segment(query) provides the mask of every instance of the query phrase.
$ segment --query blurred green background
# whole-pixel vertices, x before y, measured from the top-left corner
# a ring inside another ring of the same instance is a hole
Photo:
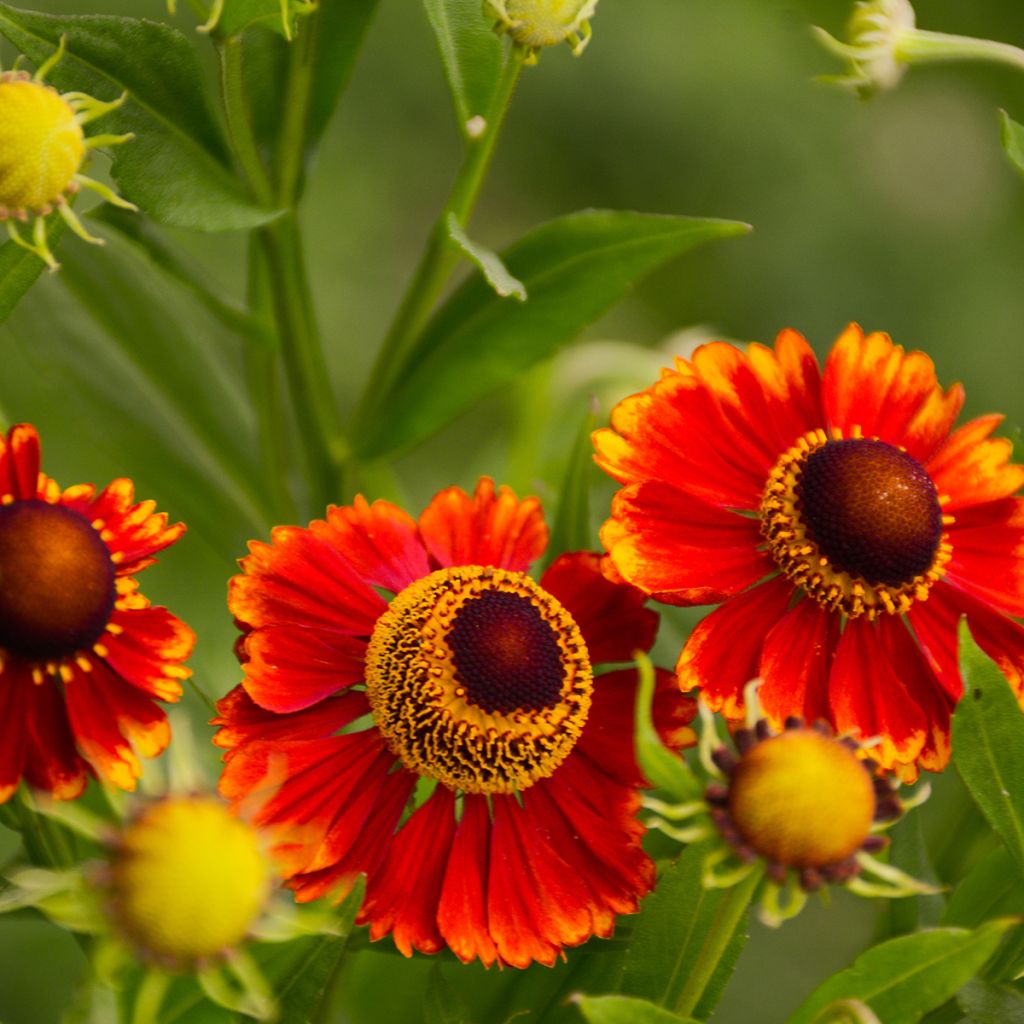
[[[968,415],[1000,409],[1013,425],[1024,422],[1024,183],[999,149],[997,108],[1024,121],[1024,75],[1007,69],[960,66],[913,68],[893,94],[866,104],[812,81],[839,68],[809,37],[812,22],[840,32],[847,3],[752,0],[601,0],[591,46],[580,61],[558,48],[526,72],[472,229],[474,238],[499,249],[543,219],[588,206],[735,218],[754,225],[752,235],[699,250],[649,279],[570,350],[478,408],[395,467],[413,512],[450,482],[470,487],[481,472],[554,499],[570,441],[593,394],[604,418],[614,400],[647,385],[667,360],[707,336],[768,341],[784,326],[796,327],[823,353],[850,319],[933,355],[942,382],[964,381]],[[271,524],[257,480],[253,418],[245,400],[240,343],[121,241],[97,251],[71,238],[61,246],[62,272],[44,276],[0,332],[0,410],[9,422],[34,421],[43,437],[45,470],[64,484],[126,475],[190,531],[142,580],[143,591],[190,622],[201,638],[194,662],[197,690],[215,700],[238,681],[224,587],[249,538],[265,537]],[[459,143],[431,33],[415,0],[383,0],[356,73],[310,177],[305,211],[312,277],[336,392],[344,413],[350,411],[458,162]],[[716,1022],[780,1021],[828,973],[846,964],[886,925],[883,909],[839,896],[828,909],[816,903],[779,933],[756,926]],[[37,917],[0,918],[0,1023],[45,1024],[58,1020],[82,964],[73,942]],[[368,952],[347,974],[342,1008],[383,1024],[418,1020],[429,964]],[[997,0],[922,0],[917,9],[921,27],[1024,43],[1024,8]],[[970,818],[964,819],[956,778],[949,776],[920,816],[931,847],[956,870],[972,857]],[[225,294],[241,302],[246,259],[242,236],[173,235]],[[44,0],[33,8],[54,13],[117,13],[164,18],[163,0]],[[672,611],[659,649],[669,664],[697,613]],[[210,711],[195,691],[184,702],[199,736]],[[595,527],[613,489],[594,472]],[[482,972],[444,967],[450,985]],[[192,37],[193,21],[183,12],[175,22]],[[217,757],[210,747],[206,767],[215,779]],[[0,852],[15,849],[7,833]]]

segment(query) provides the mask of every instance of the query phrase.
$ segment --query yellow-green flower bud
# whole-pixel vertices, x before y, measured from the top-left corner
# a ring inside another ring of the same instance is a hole
[[[534,60],[537,49],[566,42],[577,56],[584,50],[592,34],[588,19],[594,14],[598,0],[484,0],[484,14],[497,20],[495,31],[509,35],[517,43],[529,49]]]

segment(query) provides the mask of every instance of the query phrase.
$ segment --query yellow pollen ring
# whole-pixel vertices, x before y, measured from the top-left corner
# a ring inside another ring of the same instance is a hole
[[[581,733],[591,706],[593,676],[586,645],[567,609],[525,574],[489,567],[465,566],[439,570],[411,584],[395,597],[376,625],[367,650],[366,671],[367,693],[375,722],[392,751],[410,771],[436,779],[450,789],[470,793],[514,793],[552,774],[570,753]],[[449,635],[462,606],[487,591],[505,591],[530,601],[550,629],[557,645],[562,671],[562,685],[555,704],[540,709],[488,710],[469,701],[467,691],[459,682]]]
[[[947,533],[943,532],[930,565],[926,570],[898,586],[865,580],[836,566],[811,536],[800,514],[796,490],[808,457],[830,441],[841,439],[838,431],[832,437],[822,428],[803,435],[779,460],[770,474],[760,505],[761,530],[771,554],[782,573],[824,608],[853,618],[865,615],[872,621],[882,614],[904,614],[917,601],[926,600],[932,587],[944,574],[952,553],[952,547]],[[941,524],[948,527],[954,521],[952,516],[944,513]],[[860,430],[855,428],[850,436],[860,438]]]

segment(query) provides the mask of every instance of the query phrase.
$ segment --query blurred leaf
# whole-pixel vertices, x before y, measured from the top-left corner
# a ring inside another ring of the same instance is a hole
[[[423,0],[428,20],[434,32],[461,131],[468,139],[481,134],[467,127],[472,118],[487,115],[501,69],[504,48],[483,13],[482,0]]]
[[[746,941],[746,906],[758,874],[730,889],[711,889],[703,887],[703,862],[710,847],[704,842],[687,847],[676,862],[664,871],[654,892],[645,898],[625,955],[621,982],[616,986],[621,993],[646,998],[661,1005],[678,1006],[683,997],[699,1019],[710,1017]],[[736,925],[723,931],[723,923],[732,917]],[[707,941],[715,933],[717,943]]]
[[[890,940],[868,950],[857,958],[853,966],[838,973],[819,986],[788,1020],[788,1024],[811,1024],[822,1009],[832,1002],[843,999],[864,1000],[884,1024],[913,1024],[927,1012],[940,1006],[952,996],[980,969],[996,950],[1003,935],[1018,922],[1011,919],[992,920],[974,931],[955,928],[927,930]]]
[[[840,1000],[826,1006],[815,1019],[813,1024],[882,1024],[877,1016],[866,1004],[859,1000]]]
[[[1017,170],[1024,175],[1024,126],[1011,119],[1005,110],[1000,110],[1000,116],[1002,145],[1007,155]]]
[[[572,1000],[588,1024],[698,1024],[693,1018],[680,1016],[645,1000],[616,995],[600,996],[576,995]]]
[[[454,213],[449,213],[446,223],[449,237],[480,271],[500,298],[514,297],[521,302],[526,301],[527,294],[522,282],[513,277],[507,270],[497,254],[469,238]]]
[[[380,457],[417,444],[468,407],[554,353],[619,300],[633,282],[677,256],[705,242],[746,232],[747,226],[733,221],[707,220],[619,211],[585,211],[542,224],[501,255],[506,268],[528,289],[529,301],[512,305],[498,297],[478,272],[463,284],[430,321],[402,367],[392,376],[393,384],[380,395],[372,396],[364,421],[354,425],[351,433],[361,458]]]
[[[574,443],[569,453],[560,489],[557,508],[546,553],[547,565],[560,554],[569,551],[591,550],[594,545],[590,525],[590,475],[596,471],[590,435],[595,426],[596,416],[594,409],[589,408],[583,418]]]
[[[96,15],[53,17],[0,4],[0,33],[38,65],[54,52],[62,35],[66,36],[66,53],[47,77],[59,89],[83,91],[103,100],[112,100],[127,91],[127,102],[98,121],[103,133],[135,133],[136,139],[111,149],[111,172],[124,196],[162,223],[208,231],[250,228],[270,220],[276,213],[254,205],[231,169],[223,136],[202,85],[203,75],[192,46],[180,32],[164,24],[128,18]]]
[[[918,812],[906,814],[890,831],[891,842],[889,862],[912,877],[941,889],[942,883],[931,862],[922,827],[922,815]],[[937,925],[941,922],[945,905],[945,897],[940,891],[926,895],[890,900],[885,912],[888,924],[886,938]],[[971,926],[980,922],[971,922]]]
[[[321,9],[315,16],[318,23],[306,136],[307,149],[314,148],[322,135],[350,78],[367,29],[377,9],[379,0],[321,0]]]
[[[469,1018],[458,994],[443,976],[440,963],[435,962],[432,967],[427,985],[424,1012],[425,1024],[467,1024]]]
[[[211,290],[206,275],[184,255],[180,255],[148,219],[108,204],[104,204],[89,214],[91,219],[114,228],[128,240],[144,251],[153,264],[191,292],[222,324],[243,337],[257,341],[276,349],[278,342],[275,333],[262,321],[243,310],[225,302]]]
[[[980,810],[1016,860],[1018,871],[1024,870],[1024,716],[1008,682],[995,664],[977,646],[964,626],[961,630],[961,655],[964,692],[953,717],[952,736],[953,759],[959,773]]]
[[[38,257],[13,241],[9,240],[0,247],[0,323],[4,322],[23,296],[46,268],[46,264]],[[47,228],[47,238],[51,252],[66,230],[64,221],[58,215],[50,218]]]
[[[966,984],[957,995],[957,1001],[971,1024],[1024,1024],[1024,995],[1017,991],[1003,986],[997,986],[975,979]]]
[[[1000,848],[981,860],[965,878],[954,889],[942,920],[942,924],[973,928],[989,918],[1012,915],[1024,915],[1024,881],[1014,860],[1007,850]]]

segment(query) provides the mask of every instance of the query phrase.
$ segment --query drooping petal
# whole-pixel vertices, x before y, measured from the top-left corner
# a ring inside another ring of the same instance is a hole
[[[944,511],[955,513],[968,507],[1009,497],[1024,487],[1024,467],[1010,462],[1013,451],[1012,442],[1006,438],[994,438],[990,436],[1004,419],[1003,415],[987,415],[971,421],[956,430],[925,466],[939,494],[949,497]]]
[[[848,437],[858,427],[866,437],[876,437],[891,444],[903,446],[917,461],[925,462],[947,438],[963,403],[963,388],[957,383],[945,392],[938,383],[933,362],[925,353],[918,351],[905,352],[902,346],[894,345],[888,335],[880,333],[865,334],[853,323],[837,341],[826,362],[823,384],[826,415],[830,426]]]
[[[940,581],[932,590],[927,601],[916,602],[906,615],[923,653],[943,690],[956,702],[963,693],[963,683],[959,668],[959,623],[962,613],[958,608],[956,596],[947,583]]]
[[[708,504],[658,480],[627,486],[615,494],[611,518],[601,537],[622,577],[659,601],[683,605],[719,603],[755,583],[775,569],[771,558],[760,549],[762,544],[758,519]]]
[[[423,542],[437,566],[482,565],[524,572],[543,552],[547,543],[548,533],[540,503],[536,498],[518,499],[510,488],[503,486],[496,491],[492,480],[482,476],[472,497],[456,486],[440,492],[419,516],[419,527]]]
[[[759,674],[764,639],[783,615],[793,594],[793,586],[783,577],[777,576],[732,598],[702,620],[691,634],[679,658],[676,669],[681,688],[685,691],[699,687],[703,698],[712,709],[730,718],[741,717],[744,705],[743,688]]]
[[[26,780],[33,787],[49,792],[57,800],[71,800],[82,794],[88,779],[88,766],[78,753],[63,699],[52,678],[47,677],[42,683],[33,685],[27,678],[23,682],[27,703],[21,728],[27,735],[24,772]],[[0,689],[6,684],[0,677]],[[6,740],[0,735],[0,746]]]
[[[830,721],[828,681],[839,638],[840,618],[811,600],[801,599],[783,616],[767,635],[761,656],[760,671],[763,681],[758,697],[765,715],[778,726],[789,716],[798,716],[811,723],[820,720]]]
[[[414,949],[426,953],[435,953],[443,947],[443,940],[437,923],[437,914],[449,851],[455,834],[454,793],[440,784],[425,803],[417,809],[397,834],[382,865],[368,879],[366,896],[356,921],[370,924],[371,939],[378,939],[390,932],[398,949],[406,956],[411,956]]]
[[[26,750],[27,732],[25,728],[25,715],[29,702],[30,688],[34,685],[30,673],[23,664],[13,661],[0,661],[0,803],[6,802],[17,788],[22,776]]]
[[[363,680],[367,642],[362,638],[292,626],[256,629],[245,637],[242,649],[246,676],[245,689],[259,705],[271,711],[286,713],[300,710]]]
[[[277,527],[272,532],[272,544],[250,542],[250,554],[242,560],[243,575],[233,576],[229,586],[229,607],[240,623],[255,628],[270,625],[293,625],[368,637],[377,619],[386,607],[384,600],[365,582],[337,549],[307,529],[295,527]]]
[[[381,500],[369,504],[360,494],[351,506],[329,507],[325,521],[316,521],[309,526],[312,532],[336,548],[368,584],[381,587],[396,593],[415,580],[429,574],[431,567],[414,519],[395,505]]]
[[[658,614],[645,606],[646,595],[629,585],[612,583],[602,572],[602,556],[591,552],[575,552],[562,555],[553,562],[540,580],[542,588],[557,598],[573,617],[586,642],[590,660],[593,665],[632,660],[635,651],[651,649],[657,630]]]
[[[162,700],[174,702],[182,695],[182,683],[192,672],[181,664],[191,655],[196,639],[193,631],[163,607],[145,607],[134,609],[116,609],[111,617],[111,624],[101,639],[97,653],[117,675],[140,690]]]
[[[848,620],[839,642],[829,683],[832,720],[838,732],[851,734],[860,740],[879,739],[871,749],[872,756],[887,770],[898,763],[913,763],[921,753],[928,735],[927,716],[911,694],[918,688],[928,685],[928,680],[912,678],[910,674],[921,669],[917,664],[892,664],[880,632],[882,620],[870,621],[863,617]]]

